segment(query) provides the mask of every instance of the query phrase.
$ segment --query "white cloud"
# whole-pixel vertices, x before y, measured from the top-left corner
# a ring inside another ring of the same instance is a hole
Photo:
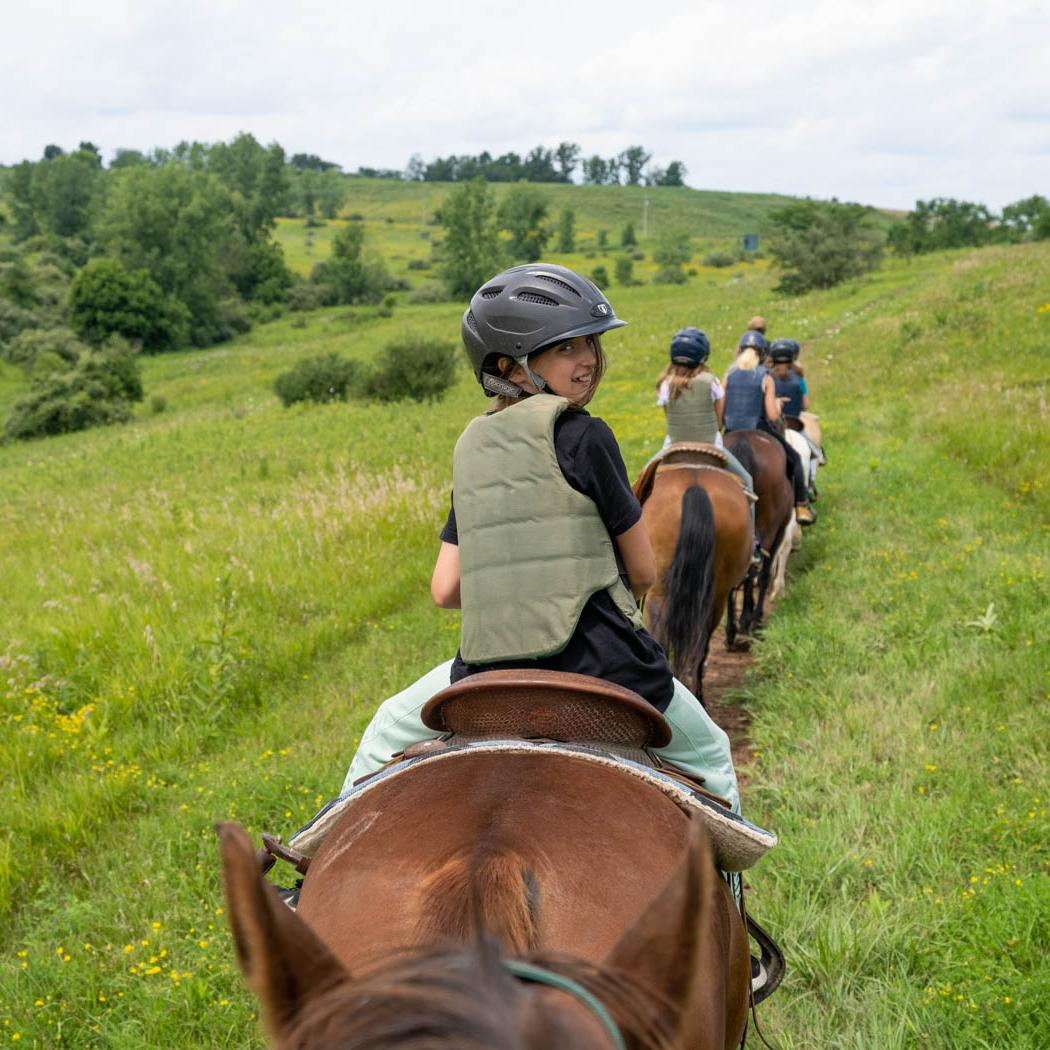
[[[641,142],[659,163],[683,159],[693,186],[831,196],[905,208],[921,197],[948,194],[1000,205],[1033,192],[1047,192],[1050,175],[1050,77],[1043,44],[1050,19],[1036,0],[1011,0],[994,6],[975,0],[840,0],[788,5],[770,0],[582,4],[548,0],[501,6],[469,0],[358,5],[315,1],[301,4],[106,0],[80,7],[46,0],[6,14],[4,63],[0,70],[0,162],[38,156],[48,141],[70,146],[89,138],[109,151],[229,137],[244,129],[293,151],[314,151],[345,165],[403,166],[411,154],[517,150],[569,140],[604,156]]]

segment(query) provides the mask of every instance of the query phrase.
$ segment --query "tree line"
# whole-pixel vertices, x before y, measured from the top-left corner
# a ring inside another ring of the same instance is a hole
[[[409,181],[467,182],[480,178],[487,182],[509,182],[568,183],[574,181],[574,173],[580,168],[583,183],[596,185],[661,186],[683,186],[687,169],[681,161],[674,160],[665,168],[651,166],[652,154],[641,145],[631,145],[612,157],[606,158],[596,154],[583,158],[581,148],[577,143],[563,142],[553,149],[537,146],[523,156],[512,151],[495,157],[486,151],[476,155],[451,155],[426,161],[418,154],[413,154],[402,176]]]

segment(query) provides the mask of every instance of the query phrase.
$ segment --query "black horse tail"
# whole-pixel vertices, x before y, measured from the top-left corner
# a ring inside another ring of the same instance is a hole
[[[680,530],[673,558],[664,578],[665,605],[664,622],[665,644],[673,672],[681,680],[699,671],[699,665],[708,648],[708,626],[712,611],[714,587],[715,547],[714,515],[710,499],[706,490],[695,486],[687,489],[682,498]]]
[[[752,446],[746,437],[731,434],[726,436],[726,446],[739,462],[743,468],[752,476],[753,482],[756,482],[756,468]]]

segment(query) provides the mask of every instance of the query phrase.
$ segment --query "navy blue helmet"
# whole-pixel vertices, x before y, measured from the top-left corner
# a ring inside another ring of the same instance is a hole
[[[705,333],[695,327],[690,326],[679,330],[672,338],[670,346],[670,356],[673,363],[695,367],[703,363],[708,357],[711,349],[709,339]]]
[[[765,353],[769,347],[765,338],[760,332],[753,330],[747,330],[740,338],[738,345],[738,350],[741,351],[750,348],[754,349],[761,355]]]

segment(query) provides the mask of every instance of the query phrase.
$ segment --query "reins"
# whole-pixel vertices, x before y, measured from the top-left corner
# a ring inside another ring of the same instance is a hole
[[[552,971],[536,965],[520,961],[504,960],[503,964],[510,973],[521,980],[549,986],[565,991],[590,1010],[603,1025],[618,1050],[626,1050],[626,1045],[619,1028],[609,1012],[599,999],[578,982]]]

